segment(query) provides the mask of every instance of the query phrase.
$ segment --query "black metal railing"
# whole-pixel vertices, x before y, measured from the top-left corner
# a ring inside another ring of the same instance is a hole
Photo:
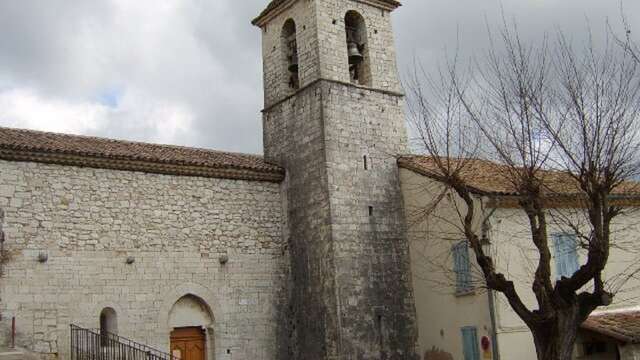
[[[85,329],[71,324],[71,360],[180,360],[179,358],[117,335],[103,331],[90,329]]]

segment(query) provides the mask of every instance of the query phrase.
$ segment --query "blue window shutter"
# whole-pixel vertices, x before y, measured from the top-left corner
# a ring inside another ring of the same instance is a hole
[[[574,235],[567,235],[569,250],[568,273],[572,276],[579,268],[578,248],[577,245],[577,237]]]
[[[457,288],[459,284],[459,280],[460,264],[458,247],[459,246],[456,245],[452,246],[453,269],[456,277],[456,288]]]
[[[472,289],[470,267],[468,247],[466,240],[459,243],[453,246],[452,251],[454,263],[454,270],[456,277],[456,290],[458,293],[463,292],[467,292]]]
[[[466,241],[462,243],[461,248],[462,270],[462,286],[465,292],[471,289],[471,278],[469,258],[469,254],[467,242]]]
[[[567,234],[557,234],[553,236],[554,241],[556,264],[556,278],[559,279],[562,277],[570,277],[579,269],[579,265],[577,247],[576,236]]]
[[[565,274],[564,265],[563,249],[562,248],[563,243],[562,238],[561,240],[562,235],[553,235],[554,243],[555,254],[556,272],[556,278],[559,279]]]
[[[462,330],[463,346],[463,350],[464,360],[480,360],[480,356],[478,342],[477,329],[474,327],[463,327]]]

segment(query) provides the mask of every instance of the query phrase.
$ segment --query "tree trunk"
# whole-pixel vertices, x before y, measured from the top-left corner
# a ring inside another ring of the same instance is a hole
[[[532,330],[538,360],[571,360],[579,328],[582,321],[579,315],[578,306],[573,307],[575,308],[558,310],[556,317],[542,325],[538,326]]]

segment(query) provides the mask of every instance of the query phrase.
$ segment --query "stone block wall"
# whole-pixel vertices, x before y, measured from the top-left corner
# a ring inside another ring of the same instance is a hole
[[[365,20],[367,36],[366,51],[370,59],[371,84],[367,87],[396,92],[401,91],[397,68],[394,35],[391,20],[391,12],[374,6],[369,3],[353,0],[322,0],[316,2],[318,37],[318,52],[321,78],[345,82],[350,82],[346,41],[345,16],[348,11],[353,10],[359,13]]]
[[[11,317],[17,318],[18,345],[49,355],[42,358],[68,359],[70,324],[93,328],[98,328],[100,311],[109,306],[116,311],[120,335],[168,352],[169,334],[168,315],[175,301],[188,294],[198,297],[211,309],[214,322],[208,331],[213,343],[208,345],[210,359],[276,359],[277,315],[281,297],[285,293],[289,261],[282,239],[282,204],[279,184],[272,183],[148,174],[30,163],[0,161],[0,206],[5,212],[4,228],[9,259],[3,266],[4,274],[0,279],[0,343],[8,343]],[[40,253],[48,256],[48,262],[38,262]],[[218,260],[222,254],[230,260],[224,265]],[[132,265],[125,262],[128,256],[136,259]]]
[[[283,356],[290,359],[408,359],[413,358],[417,339],[405,223],[396,156],[408,152],[402,100],[398,78],[390,13],[372,2],[349,0],[297,0],[274,16],[262,27],[265,77],[264,145],[266,159],[288,169],[282,192],[286,194],[288,230],[285,235],[290,246],[292,287],[289,310],[282,331],[289,334],[290,341],[278,344]],[[357,11],[365,20],[371,80],[367,87],[350,84],[344,15],[351,10]],[[288,74],[283,64],[280,34],[283,24],[290,18],[296,22],[300,63],[301,89],[297,91],[284,87]]]
[[[292,338],[297,338],[297,348],[289,349],[289,359],[376,359],[382,356],[391,359],[411,359],[416,341],[415,314],[410,278],[408,247],[396,159],[397,154],[406,152],[406,135],[400,97],[382,92],[330,81],[320,81],[267,111],[264,116],[265,154],[267,159],[287,168],[287,178],[283,184],[287,196],[289,229],[288,236],[291,251],[293,290],[289,318],[295,322],[289,328]]]
[[[296,90],[289,87],[288,83],[290,74],[287,69],[285,51],[282,47],[281,37],[285,22],[289,19],[295,20],[299,67],[299,79],[301,88],[318,79],[319,75],[319,69],[317,59],[317,52],[318,42],[316,21],[315,0],[303,0],[295,2],[286,12],[279,15],[268,24],[262,28],[263,79],[264,85],[265,107],[268,107],[287,96],[292,95]]]
[[[342,342],[342,358],[391,359],[411,359],[417,339],[408,244],[396,156],[407,152],[405,128],[401,97],[327,81],[323,86],[325,137],[326,164],[330,197],[332,236],[337,273],[336,281],[343,336],[350,340]]]
[[[320,359],[335,344],[335,333],[327,333],[327,329],[337,329],[338,325],[335,291],[335,271],[333,263],[333,245],[331,241],[331,227],[324,143],[324,132],[322,112],[322,93],[320,88],[313,86],[303,90],[295,97],[283,102],[264,115],[265,158],[288,168],[287,176],[283,184],[283,192],[286,196],[288,230],[285,236],[290,246],[292,290],[289,309],[285,316],[282,332],[290,334],[279,344],[281,359]]]
[[[349,83],[350,80],[345,25],[345,15],[350,10],[355,10],[365,18],[367,34],[366,52],[369,57],[371,82],[367,87],[394,92],[401,92],[396,60],[395,44],[390,11],[382,9],[360,1],[350,0],[299,0],[262,27],[262,41],[265,108],[269,108],[282,99],[295,93],[288,85],[289,73],[286,67],[286,60],[281,40],[282,30],[286,21],[291,18],[296,22],[299,65],[300,88],[320,79],[325,79]]]

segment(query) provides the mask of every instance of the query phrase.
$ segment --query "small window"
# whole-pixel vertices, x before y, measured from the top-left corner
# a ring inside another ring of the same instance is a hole
[[[478,342],[477,329],[474,327],[462,327],[463,352],[464,360],[480,360],[480,354]]]
[[[367,156],[365,155],[364,157],[363,155],[364,170],[368,170],[369,168],[369,160]]]
[[[556,271],[556,278],[560,279],[563,277],[570,277],[577,271],[579,267],[576,236],[569,234],[557,234],[553,236],[555,249]]]
[[[454,267],[454,271],[456,276],[456,293],[461,294],[467,293],[473,290],[471,278],[470,263],[469,258],[468,245],[468,241],[463,241],[453,246],[452,251]]]
[[[600,341],[590,341],[592,342],[588,342],[584,343],[584,351],[585,355],[587,355],[591,356],[592,355],[605,353],[608,351],[608,347],[606,342]]]

